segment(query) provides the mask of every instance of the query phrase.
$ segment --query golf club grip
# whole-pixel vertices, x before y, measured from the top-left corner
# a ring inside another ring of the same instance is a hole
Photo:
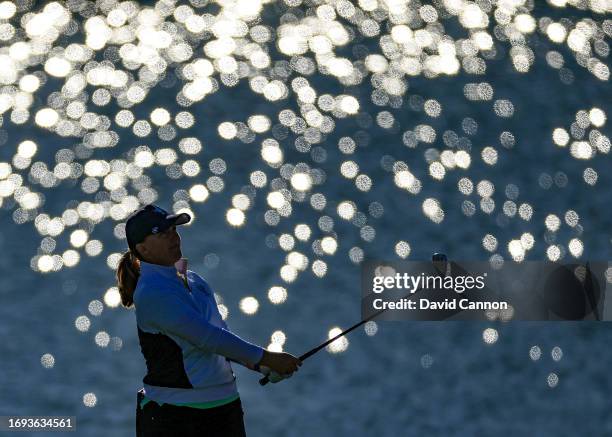
[[[259,384],[263,386],[267,384],[269,382],[269,378],[268,375],[266,375],[259,380]]]
[[[299,357],[299,360],[302,361],[309,357],[315,353],[322,348],[325,344],[322,345],[304,354]],[[266,375],[259,380],[260,385],[266,385],[269,381],[269,377],[270,376]]]

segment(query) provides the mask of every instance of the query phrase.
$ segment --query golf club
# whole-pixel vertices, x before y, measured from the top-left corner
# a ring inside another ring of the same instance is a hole
[[[384,308],[364,319],[347,329],[316,347],[303,354],[298,358],[302,361],[310,357],[334,341],[343,336],[376,317],[388,309],[389,308]],[[445,254],[439,253],[434,253],[432,256],[432,262],[438,271],[445,275],[446,271],[446,267],[448,260]],[[259,380],[260,385],[266,385],[269,381],[268,374]],[[410,295],[414,293],[409,293],[406,297]]]

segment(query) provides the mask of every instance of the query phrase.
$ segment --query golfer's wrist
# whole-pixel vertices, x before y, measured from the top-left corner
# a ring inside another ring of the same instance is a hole
[[[264,366],[265,366],[269,367],[269,363],[270,353],[265,349],[263,349],[263,353],[261,358],[256,364],[257,367]]]

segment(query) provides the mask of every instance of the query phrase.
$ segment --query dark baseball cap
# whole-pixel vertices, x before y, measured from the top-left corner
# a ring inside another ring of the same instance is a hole
[[[131,214],[127,219],[125,229],[128,246],[133,253],[137,255],[136,245],[141,242],[149,235],[157,234],[166,230],[172,226],[186,224],[192,219],[188,213],[170,214],[165,210],[154,204],[148,204]]]

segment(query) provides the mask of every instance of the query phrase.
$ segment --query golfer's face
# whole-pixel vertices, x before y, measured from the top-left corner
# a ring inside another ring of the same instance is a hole
[[[182,255],[181,246],[181,240],[175,225],[162,232],[147,236],[142,243],[144,247],[142,251],[143,255],[151,262],[158,264],[170,265],[173,264],[180,259]]]

